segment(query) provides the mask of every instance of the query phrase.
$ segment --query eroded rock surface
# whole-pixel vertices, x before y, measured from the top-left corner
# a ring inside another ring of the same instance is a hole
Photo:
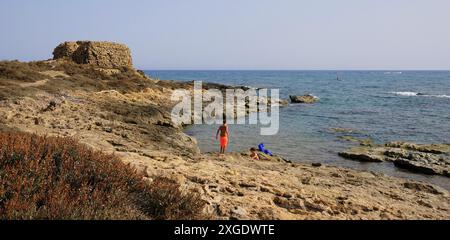
[[[441,175],[450,177],[450,144],[418,144],[398,141],[396,142],[389,142],[382,146],[377,146],[355,147],[339,153],[339,155],[345,158],[365,162],[377,162],[388,161],[393,162],[395,166],[401,168],[416,172],[433,175]]]

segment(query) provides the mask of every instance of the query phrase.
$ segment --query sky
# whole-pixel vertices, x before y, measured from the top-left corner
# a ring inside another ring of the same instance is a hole
[[[412,70],[450,70],[450,0],[238,0],[127,0],[64,0],[0,0],[0,60],[10,60],[31,61],[51,58],[53,48],[61,42],[79,40],[99,40],[120,42],[129,46],[132,52],[134,65],[138,68],[147,70],[164,69],[249,69],[262,70],[266,69],[331,70],[391,69]]]

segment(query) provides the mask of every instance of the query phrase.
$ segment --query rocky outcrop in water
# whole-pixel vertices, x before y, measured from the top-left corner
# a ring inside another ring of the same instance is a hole
[[[309,95],[290,95],[289,97],[292,103],[313,103],[318,101],[318,98],[312,95],[308,94]]]
[[[109,68],[111,69],[123,67],[127,67],[132,68],[132,60],[130,51],[128,47],[122,44],[110,42],[84,41],[78,41],[76,42],[65,42],[58,45],[53,51],[54,59],[64,59],[72,61],[78,64],[91,64],[103,68]]]
[[[380,153],[379,149],[374,149],[366,147],[356,147],[348,150],[347,151],[339,152],[339,156],[349,159],[364,162],[383,162],[384,160],[383,152],[382,149]]]
[[[403,142],[390,142],[382,146],[377,146],[355,147],[339,153],[340,156],[349,159],[364,162],[381,162],[386,161],[393,162],[396,167],[406,169],[410,171],[433,175],[441,175],[450,177],[450,144],[436,144],[426,145]]]

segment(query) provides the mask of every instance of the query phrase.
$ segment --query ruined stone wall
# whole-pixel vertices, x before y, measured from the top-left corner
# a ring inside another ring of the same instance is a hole
[[[91,64],[103,68],[113,68],[128,67],[132,68],[132,62],[131,53],[127,45],[110,42],[82,41],[78,41],[76,42],[65,42],[58,45],[53,51],[54,59],[64,59],[73,61],[79,64]]]

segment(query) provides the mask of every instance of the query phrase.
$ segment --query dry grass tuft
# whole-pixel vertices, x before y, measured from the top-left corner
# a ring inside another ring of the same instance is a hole
[[[18,80],[26,82],[32,82],[38,80],[44,79],[45,75],[39,73],[39,66],[35,62],[27,63],[27,64],[17,61],[0,61],[0,78],[3,79]]]

